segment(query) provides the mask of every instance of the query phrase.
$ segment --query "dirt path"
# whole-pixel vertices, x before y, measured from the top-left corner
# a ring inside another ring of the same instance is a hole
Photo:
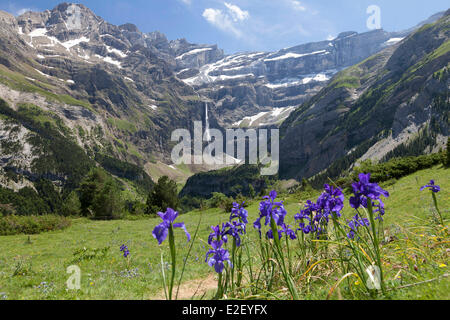
[[[178,300],[189,300],[193,299],[194,300],[202,298],[208,291],[215,290],[217,287],[217,280],[214,275],[210,274],[207,278],[203,279],[192,280],[184,283],[180,285],[178,296]],[[150,300],[166,300],[163,289],[159,294],[150,298]],[[176,285],[173,290],[173,294],[175,297],[177,290]]]

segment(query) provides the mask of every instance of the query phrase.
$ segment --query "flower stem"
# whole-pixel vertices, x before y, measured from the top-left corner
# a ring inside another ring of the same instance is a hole
[[[441,224],[444,226],[444,223],[443,218],[440,211],[438,207],[437,200],[436,196],[434,192],[432,192],[432,196],[435,207],[437,212],[438,212],[440,219]]]
[[[223,295],[222,284],[222,273],[219,273],[218,284],[218,290],[216,295],[216,299],[221,299]]]
[[[373,214],[373,210],[372,203],[371,199],[368,199],[367,203],[367,207],[371,226],[373,235],[373,240],[374,246],[377,262],[378,267],[380,271],[380,280],[381,288],[384,295],[386,292],[384,285],[383,272],[381,261],[380,251],[379,244],[379,238],[376,231],[375,222]]]
[[[278,228],[272,216],[271,221],[271,227],[274,241],[276,250],[275,251],[279,264],[289,290],[294,300],[299,300],[299,298],[294,282],[291,277],[288,273],[287,271],[283,253],[278,232]]]
[[[234,279],[236,264],[236,258],[235,260],[236,253],[236,249],[237,247],[236,242],[236,238],[233,238],[232,253],[232,262],[231,279],[231,283],[232,287],[231,289],[234,294],[234,292],[235,284]]]
[[[169,284],[169,300],[172,300],[172,294],[174,282],[176,267],[176,256],[175,243],[174,238],[173,225],[171,224],[169,228],[169,244],[172,262],[172,273],[171,278]]]

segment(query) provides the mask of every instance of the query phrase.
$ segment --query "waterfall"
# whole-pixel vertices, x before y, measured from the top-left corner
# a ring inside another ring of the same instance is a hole
[[[208,114],[208,104],[206,101],[205,106],[205,137],[207,142],[209,142],[211,141],[210,130]]]

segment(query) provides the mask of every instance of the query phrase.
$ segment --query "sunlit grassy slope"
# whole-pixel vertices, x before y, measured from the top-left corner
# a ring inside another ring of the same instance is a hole
[[[148,299],[159,295],[162,289],[161,280],[161,252],[168,262],[168,249],[166,243],[159,247],[151,232],[160,219],[153,218],[145,220],[96,222],[83,219],[75,220],[69,229],[29,237],[24,235],[0,237],[0,299]],[[443,190],[437,195],[441,210],[447,222],[449,217],[450,193],[450,170],[438,166],[401,179],[387,189],[392,196],[386,200],[385,227],[387,231],[386,235],[395,240],[383,246],[383,259],[386,270],[386,278],[390,287],[398,287],[437,278],[448,273],[449,239],[434,232],[431,196],[428,191],[420,192],[418,188],[434,178]],[[212,271],[205,262],[206,242],[211,226],[226,221],[230,215],[218,209],[212,209],[202,212],[191,212],[178,218],[179,222],[185,222],[192,235],[201,218],[199,234],[187,263],[187,267],[183,281],[206,278]],[[450,299],[448,277],[428,283],[391,291],[391,299]],[[325,299],[330,288],[336,281],[337,274],[315,283],[315,290],[303,294],[303,299]],[[71,265],[78,265],[82,271],[81,290],[75,291],[67,290],[66,282],[69,277],[65,269]],[[306,198],[297,195],[285,198],[290,223],[293,224],[293,218]],[[178,229],[176,233],[176,244],[179,252],[178,265],[182,264],[187,245],[185,234]],[[248,208],[250,216],[249,234],[250,240],[256,239],[257,233],[251,225],[258,215],[258,201],[254,201]],[[127,244],[131,253],[131,258],[128,265],[118,248],[123,244]],[[85,250],[85,260],[75,261],[74,251]],[[354,214],[348,206],[348,195],[346,195],[345,219]],[[94,249],[108,248],[107,254],[95,253]],[[250,249],[255,251],[254,242],[250,241]]]

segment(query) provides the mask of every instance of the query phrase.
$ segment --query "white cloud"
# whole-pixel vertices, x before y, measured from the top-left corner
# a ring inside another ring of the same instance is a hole
[[[304,6],[303,5],[300,1],[296,0],[291,0],[291,4],[293,9],[297,11],[306,11],[306,7]]]
[[[21,9],[20,9],[16,11],[16,15],[19,16],[27,12],[32,11],[34,11],[30,8],[23,8]]]
[[[179,0],[188,5],[190,5],[192,2],[192,0]]]
[[[224,4],[228,10],[224,11],[218,9],[210,8],[204,9],[203,16],[208,22],[222,31],[230,33],[239,38],[242,37],[243,34],[239,27],[242,22],[249,19],[250,15],[248,11],[245,11],[235,5],[225,2]]]
[[[233,25],[233,21],[231,20],[229,15],[223,12],[219,9],[208,8],[203,12],[203,16],[208,22],[222,31],[231,33],[237,37],[241,37],[242,35],[241,31],[238,29]]]
[[[249,18],[249,16],[250,16],[248,11],[245,11],[238,7],[238,6],[225,2],[224,4],[228,9],[229,13],[232,17],[235,22],[242,21],[243,21]]]

